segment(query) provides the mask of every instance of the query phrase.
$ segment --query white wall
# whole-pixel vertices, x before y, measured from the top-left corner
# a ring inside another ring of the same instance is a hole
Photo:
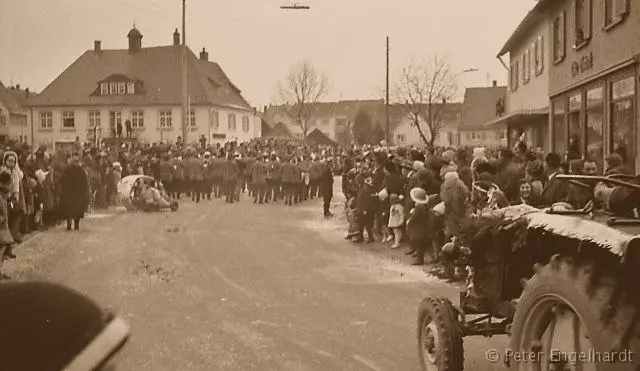
[[[111,137],[109,122],[109,111],[122,111],[123,135],[126,135],[124,124],[125,120],[131,120],[132,111],[144,111],[144,128],[135,130],[139,133],[139,139],[150,142],[167,141],[176,141],[178,137],[182,135],[181,126],[181,106],[154,106],[141,108],[135,107],[88,107],[42,108],[34,109],[33,115],[34,121],[34,136],[35,144],[51,144],[58,142],[74,141],[77,135],[82,142],[87,140],[89,117],[89,111],[100,111],[102,138]],[[220,124],[218,132],[211,129],[211,133],[217,132],[228,135],[222,142],[236,139],[241,142],[260,136],[261,132],[261,120],[253,111],[246,111],[227,108],[212,108],[213,111],[219,112]],[[208,137],[210,120],[209,114],[209,107],[193,107],[196,115],[196,128],[188,130],[187,141],[196,142],[202,134]],[[75,129],[62,129],[62,111],[73,111],[75,118]],[[160,129],[160,110],[172,110],[172,128]],[[41,128],[40,112],[53,112],[53,128],[46,130]],[[236,129],[233,133],[228,130],[228,113],[236,113]],[[243,115],[249,117],[250,126],[248,131],[243,131],[242,120]]]
[[[402,122],[392,130],[392,141],[394,145],[417,145],[421,146],[425,144],[420,136],[417,129],[409,118],[402,118]],[[457,133],[457,127],[450,125],[443,125],[440,130],[434,142],[434,146],[440,146],[445,147],[456,144],[449,144],[448,139],[448,133]],[[421,128],[423,128],[423,133],[427,139],[430,139],[430,134],[424,121],[420,119],[421,123]],[[404,141],[400,141],[401,138],[404,137]]]
[[[518,60],[518,85],[515,91],[511,91],[511,81],[509,77],[506,102],[506,111],[511,112],[523,110],[541,109],[548,106],[549,93],[549,71],[551,67],[551,38],[549,33],[550,25],[546,18],[540,20],[527,34],[522,40],[520,44],[513,48],[510,53],[510,61]],[[536,75],[534,60],[535,56],[534,43],[539,36],[543,37],[543,68],[539,75]],[[523,77],[522,55],[526,49],[530,49],[530,77],[527,83],[524,82]]]

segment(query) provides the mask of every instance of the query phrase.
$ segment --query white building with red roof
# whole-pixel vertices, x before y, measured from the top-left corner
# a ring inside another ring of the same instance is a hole
[[[86,51],[38,95],[32,98],[35,144],[59,145],[72,142],[78,137],[83,141],[104,138],[114,138],[118,127],[122,127],[122,136],[126,137],[127,122],[132,130],[132,137],[146,142],[175,141],[182,135],[182,48],[178,31],[174,33],[173,46],[142,47],[142,34],[134,27],[128,34],[129,48],[114,50],[102,49],[100,40],[95,42],[93,50]],[[211,143],[235,140],[240,142],[261,136],[261,119],[242,96],[240,90],[230,80],[218,64],[210,60],[204,47],[198,58],[189,48],[187,54],[187,71],[189,114],[187,142],[197,141],[203,134]]]

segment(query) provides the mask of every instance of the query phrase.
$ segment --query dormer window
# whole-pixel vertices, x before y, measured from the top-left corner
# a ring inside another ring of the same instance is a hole
[[[95,96],[110,96],[119,95],[117,96],[139,94],[143,93],[142,82],[136,80],[124,75],[112,75],[100,81],[98,81],[96,90],[91,94]]]

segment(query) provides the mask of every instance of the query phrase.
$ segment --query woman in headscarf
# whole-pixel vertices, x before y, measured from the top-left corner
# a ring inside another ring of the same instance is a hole
[[[60,211],[67,224],[67,230],[71,230],[71,224],[73,219],[74,230],[79,230],[79,220],[83,218],[88,204],[89,194],[87,175],[84,170],[80,165],[79,157],[79,153],[73,153],[69,161],[70,162],[63,172],[60,179]]]
[[[7,197],[9,209],[9,227],[14,240],[18,243],[22,242],[22,237],[20,233],[20,226],[22,218],[26,210],[26,205],[24,197],[24,192],[22,182],[24,175],[18,164],[18,155],[12,151],[8,151],[3,154],[3,159],[2,166],[0,166],[0,171],[7,171],[11,176],[12,181],[9,193]]]

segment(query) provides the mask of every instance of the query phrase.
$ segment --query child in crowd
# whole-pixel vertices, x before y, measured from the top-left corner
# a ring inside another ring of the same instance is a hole
[[[352,196],[347,202],[346,215],[348,223],[348,234],[344,239],[349,240],[357,236],[358,236],[359,230],[356,216],[357,212],[356,207],[356,198]]]
[[[391,205],[390,210],[389,221],[388,226],[391,230],[393,234],[394,243],[390,248],[396,249],[400,247],[400,241],[401,241],[404,222],[404,215],[403,196],[401,195],[392,194],[390,197],[390,201]]]

